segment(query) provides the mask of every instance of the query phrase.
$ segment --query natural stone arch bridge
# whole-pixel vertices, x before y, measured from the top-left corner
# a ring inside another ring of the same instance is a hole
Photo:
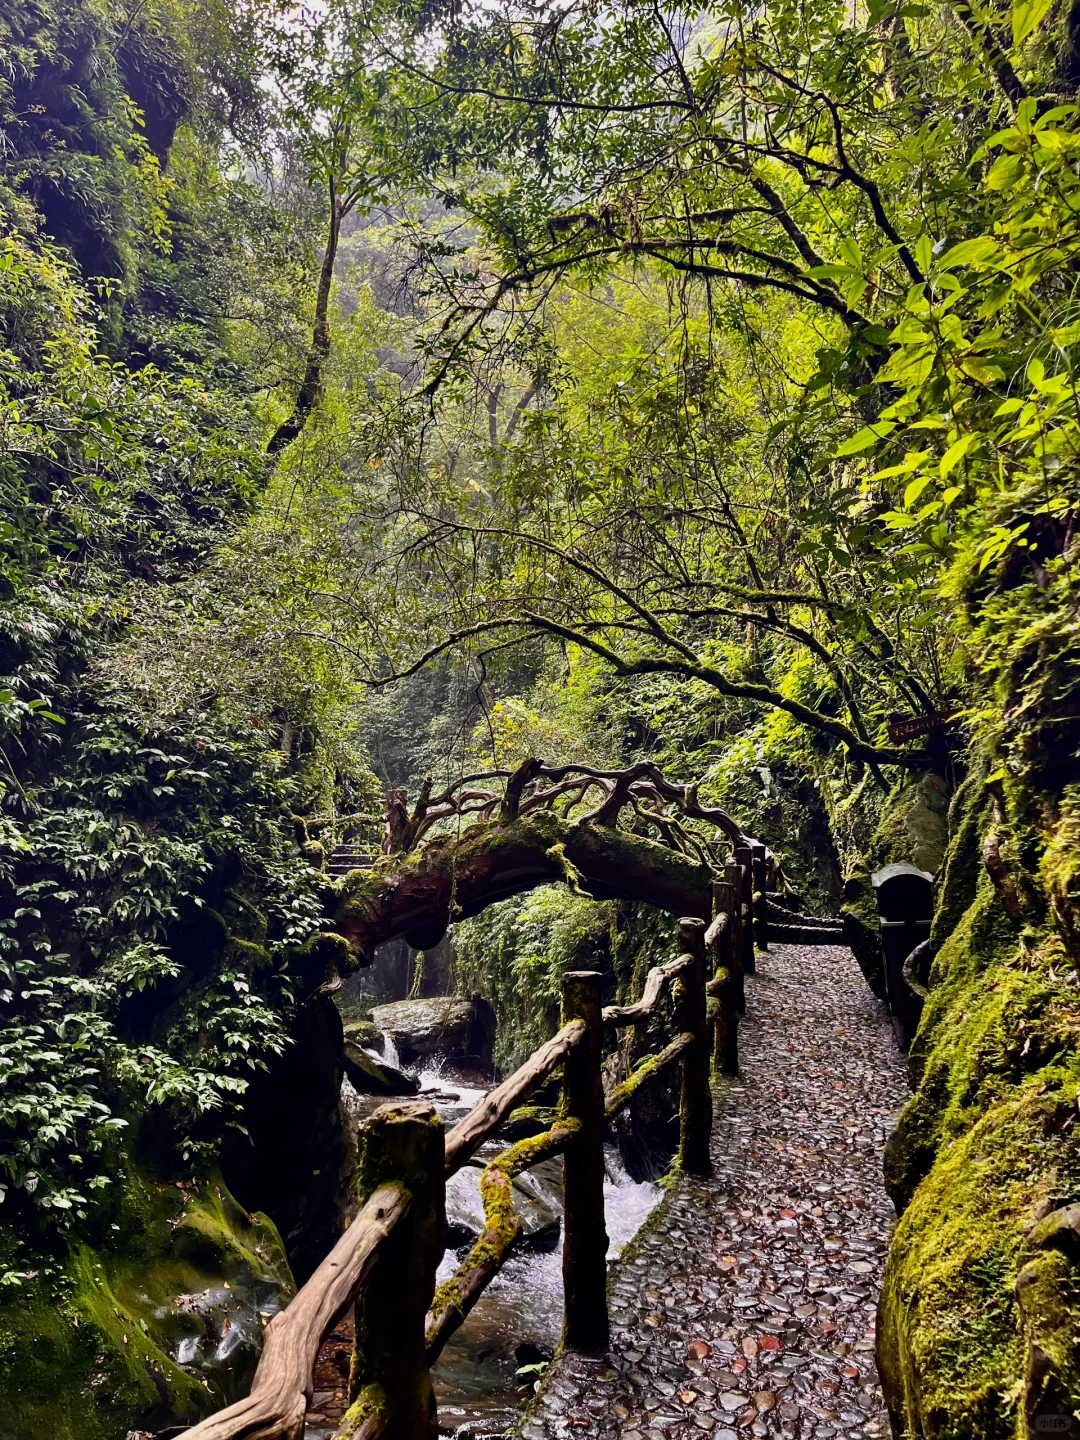
[[[510,1181],[538,1160],[562,1154],[566,1166],[564,1350],[524,1425],[528,1440],[585,1433],[607,1440],[675,1440],[707,1429],[720,1439],[815,1436],[882,1434],[884,1413],[872,1374],[872,1284],[880,1278],[888,1222],[879,1170],[884,1128],[902,1090],[885,1018],[874,1010],[835,923],[792,913],[779,860],[721,810],[700,804],[694,787],[674,786],[651,764],[610,771],[529,761],[514,771],[467,777],[436,797],[426,787],[410,812],[401,793],[390,795],[382,856],[339,882],[332,916],[339,969],[369,964],[378,945],[401,934],[417,949],[436,944],[452,920],[540,884],[561,880],[591,898],[645,901],[679,917],[679,954],[651,971],[636,1003],[602,1007],[600,974],[578,971],[563,977],[562,1029],[444,1136],[436,1112],[417,1101],[384,1106],[360,1133],[356,1219],[287,1308],[271,1322],[251,1394],[189,1432],[191,1440],[301,1440],[320,1340],[355,1306],[356,1347],[347,1395],[331,1430],[306,1426],[310,1440],[433,1440],[438,1430],[429,1368],[511,1251],[519,1233]],[[671,1066],[682,1074],[677,1182],[621,1270],[606,1274],[602,1150],[605,1125]],[[480,1184],[487,1227],[454,1276],[436,1290],[434,1279],[444,1240],[444,1180],[500,1132],[533,1091],[556,1071],[564,1072],[562,1105],[555,1119],[538,1119],[486,1164]],[[606,1090],[601,1061],[610,1031],[658,1025],[674,1014],[675,1036]],[[865,1146],[836,1194],[835,1146],[808,1147],[802,1128],[816,1104],[829,1139],[862,1127]],[[753,1067],[740,1075],[737,1028],[748,990]],[[792,1130],[782,1119],[789,1097],[803,1107]],[[761,1165],[762,1133],[776,1153]],[[836,1273],[838,1249],[854,1277]],[[754,978],[756,948],[765,965]]]

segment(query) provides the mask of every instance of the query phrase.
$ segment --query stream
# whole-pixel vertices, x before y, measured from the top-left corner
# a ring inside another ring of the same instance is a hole
[[[441,1431],[468,1440],[505,1435],[517,1422],[524,1393],[536,1375],[517,1376],[518,1367],[549,1358],[558,1342],[562,1318],[562,1241],[561,1226],[557,1245],[547,1250],[521,1250],[509,1259],[464,1323],[447,1344],[433,1373]],[[634,1237],[662,1195],[658,1185],[632,1182],[613,1147],[606,1148],[605,1209],[611,1259]],[[419,1097],[432,1102],[450,1127],[463,1117],[484,1092],[471,1076],[458,1076],[447,1062],[426,1060],[423,1068],[412,1069],[422,1083]],[[522,1177],[524,1188],[537,1194],[537,1201],[561,1215],[560,1183],[561,1161],[549,1161],[531,1184],[532,1171]],[[358,1095],[346,1080],[342,1098],[351,1120],[359,1121],[385,1101],[383,1097]],[[453,1192],[448,1195],[448,1221],[476,1219],[475,1209]],[[455,1271],[468,1246],[446,1251],[437,1276],[440,1282]],[[502,1146],[497,1143],[484,1148],[477,1159],[486,1163]],[[381,1059],[399,1065],[388,1036]],[[334,1433],[316,1428],[309,1416],[307,1440]]]

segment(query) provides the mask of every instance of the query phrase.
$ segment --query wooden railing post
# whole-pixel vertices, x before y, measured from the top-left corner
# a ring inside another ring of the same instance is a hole
[[[766,906],[767,850],[763,843],[755,841],[751,843],[753,886],[754,893],[755,941],[758,949],[765,952],[768,947],[768,924]]]
[[[717,999],[719,1003],[714,1029],[713,1065],[716,1073],[738,1075],[738,1028],[743,977],[733,914],[736,903],[735,888],[729,882],[717,880],[713,886],[714,915],[727,914],[728,921],[716,945],[714,979],[718,982]]]
[[[752,974],[756,971],[754,940],[754,915],[752,854],[749,844],[741,843],[735,847],[735,858],[741,869],[739,884],[739,891],[741,899],[742,958],[745,973]]]
[[[564,1236],[563,1255],[564,1307],[563,1346],[576,1350],[599,1351],[606,1349],[610,1335],[607,1307],[607,1238],[604,1209],[604,1153],[605,1105],[602,1076],[603,1029],[601,999],[602,976],[596,971],[566,972],[562,978],[562,1025],[578,1019],[585,1021],[586,1034],[572,1049],[565,1062],[565,1105],[568,1116],[580,1121],[580,1129],[566,1148],[564,1167]]]
[[[717,953],[717,963],[728,967],[733,975],[735,1001],[739,1015],[745,1013],[745,989],[743,959],[740,946],[738,893],[729,872],[734,868],[727,866],[724,880],[715,880],[713,884],[713,902],[714,916],[724,912],[730,917]]]
[[[442,1120],[431,1105],[417,1101],[386,1104],[374,1112],[358,1134],[357,1195],[361,1205],[378,1186],[396,1183],[410,1194],[409,1212],[379,1252],[374,1271],[355,1309],[355,1342],[349,1386],[350,1407],[338,1432],[343,1435],[367,1434],[383,1420],[386,1440],[436,1440],[438,1432],[435,1398],[425,1356],[425,1318],[434,1293],[436,1272],[444,1250],[445,1218],[444,1141]]]
[[[681,1032],[694,1034],[694,1041],[683,1055],[680,1112],[680,1138],[679,1165],[686,1174],[711,1175],[710,1147],[712,1124],[712,1101],[709,1076],[710,1048],[707,1018],[705,935],[706,923],[697,917],[688,917],[679,920],[679,952],[693,956],[695,964],[680,975],[676,983],[676,1022]]]
[[[745,1014],[745,960],[743,934],[741,888],[742,883],[740,866],[734,861],[730,861],[725,865],[724,876],[725,882],[731,886],[733,930],[732,951],[738,967],[738,1002],[740,1014]]]

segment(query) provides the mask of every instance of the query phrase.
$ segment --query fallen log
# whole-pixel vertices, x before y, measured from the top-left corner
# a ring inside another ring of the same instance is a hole
[[[534,811],[512,820],[472,823],[459,836],[437,835],[410,853],[383,857],[372,870],[351,872],[341,883],[334,928],[347,939],[360,966],[370,964],[378,944],[402,934],[417,948],[425,949],[439,941],[451,921],[477,914],[491,903],[542,884],[563,881],[599,899],[618,898],[644,901],[675,915],[711,916],[710,868],[643,836],[608,826],[570,823],[546,811]]]

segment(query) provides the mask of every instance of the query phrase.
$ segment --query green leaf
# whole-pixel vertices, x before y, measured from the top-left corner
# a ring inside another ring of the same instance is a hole
[[[866,426],[840,445],[834,454],[838,458],[854,454],[870,448],[889,435],[897,427],[894,421],[881,421],[875,426]]]
[[[953,245],[939,260],[935,269],[946,270],[960,266],[983,264],[1001,254],[1001,245],[989,235],[980,235]]]
[[[942,479],[946,478],[960,462],[979,442],[979,435],[969,433],[961,437],[947,448],[940,463],[940,474]]]
[[[930,454],[930,450],[921,450],[907,455],[903,462],[876,472],[870,477],[874,480],[884,479],[906,474],[917,468]]]
[[[988,365],[979,360],[968,357],[960,361],[960,368],[963,373],[980,384],[988,386],[1004,380],[1004,372],[1000,367]]]
[[[1022,158],[1016,155],[1004,154],[997,159],[985,177],[985,185],[992,190],[1003,191],[1011,188],[1022,178],[1025,168]]]
[[[905,488],[902,504],[905,510],[910,510],[912,506],[919,498],[930,482],[930,476],[919,476],[912,480]]]
[[[1038,26],[1051,8],[1052,0],[1014,0],[1012,11],[1012,30],[1014,47],[1020,47],[1025,40]]]

